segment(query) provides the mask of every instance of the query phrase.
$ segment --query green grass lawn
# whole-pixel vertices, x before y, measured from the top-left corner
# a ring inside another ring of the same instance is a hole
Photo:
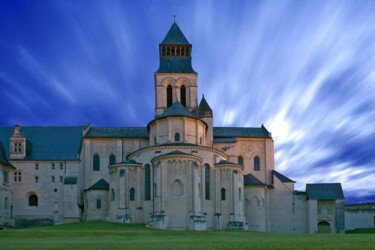
[[[143,225],[132,225],[95,221],[83,222],[47,227],[28,229],[6,230],[0,231],[0,249],[152,249],[270,249],[375,249],[375,235],[358,233],[354,234],[323,234],[319,235],[301,234],[280,234],[262,233],[243,231],[238,232],[230,231],[172,231],[151,229],[147,228]]]

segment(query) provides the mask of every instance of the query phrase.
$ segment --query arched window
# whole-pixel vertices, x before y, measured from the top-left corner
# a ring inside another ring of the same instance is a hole
[[[222,201],[226,200],[226,192],[225,188],[222,188],[221,191],[221,199]]]
[[[36,194],[31,194],[29,197],[28,202],[29,206],[38,206],[38,198]]]
[[[101,199],[97,199],[96,202],[96,207],[97,209],[101,209]]]
[[[181,104],[186,107],[186,88],[183,84],[180,89],[180,92]]]
[[[150,165],[146,165],[145,168],[145,200],[150,200],[151,196],[151,172]]]
[[[210,200],[210,166],[207,164],[205,164],[205,198],[206,200]]]
[[[99,155],[95,154],[93,157],[93,171],[100,171],[100,159]]]
[[[158,184],[154,183],[153,188],[153,196],[154,198],[157,197],[157,185]]]
[[[132,186],[132,188],[130,188],[130,201],[135,201],[135,190]]]
[[[172,191],[175,196],[179,196],[183,195],[183,186],[180,180],[175,180],[173,183],[172,187]]]
[[[174,141],[177,142],[181,141],[180,140],[180,134],[179,133],[175,133],[174,137]]]
[[[115,193],[114,189],[111,189],[111,201],[115,201]]]
[[[173,98],[172,87],[173,86],[169,85],[167,87],[167,107],[171,106],[173,103]]]
[[[260,160],[259,156],[256,156],[254,159],[254,171],[260,171]]]
[[[158,137],[154,136],[154,146],[158,145],[157,144],[157,138]]]
[[[242,156],[238,156],[238,164],[242,166],[244,166],[244,160]]]
[[[116,156],[113,154],[111,154],[109,158],[109,165],[115,164],[116,162]]]

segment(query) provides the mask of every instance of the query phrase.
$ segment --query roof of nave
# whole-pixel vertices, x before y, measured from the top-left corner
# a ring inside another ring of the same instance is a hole
[[[186,109],[179,101],[177,101],[174,103],[169,107],[161,114],[157,116],[156,115],[156,119],[168,117],[188,117],[197,119],[197,117]]]
[[[27,140],[26,150],[27,154],[24,160],[77,160],[81,144],[83,126],[22,126],[22,130]],[[14,127],[8,126],[10,127],[0,127],[0,140],[3,144],[6,155],[9,160],[9,137]]]
[[[247,185],[267,185],[261,181],[254,176],[255,175],[249,174],[244,176],[244,183],[245,187]]]
[[[306,187],[307,199],[312,200],[329,200],[344,199],[343,189],[342,191],[341,183],[320,183],[316,184],[307,184]]]
[[[85,190],[109,190],[109,183],[105,180],[103,179],[101,179],[98,181],[97,182],[87,189]]]
[[[276,176],[281,182],[286,183],[294,183],[296,182],[292,180],[278,172],[274,170],[272,170],[273,177],[274,176]]]
[[[168,32],[163,40],[161,44],[190,44],[175,21],[174,21]]]
[[[238,137],[249,138],[271,138],[271,135],[267,129],[262,125],[260,128],[242,127],[214,127],[213,130],[214,140],[216,141],[217,139],[224,138],[234,138]]]
[[[139,138],[148,138],[148,134],[147,129],[146,127],[127,127],[129,128],[123,127],[92,127],[85,136],[85,137],[90,138]]]

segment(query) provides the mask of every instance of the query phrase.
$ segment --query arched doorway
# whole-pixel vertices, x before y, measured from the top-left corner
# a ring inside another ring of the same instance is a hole
[[[318,223],[318,233],[331,233],[330,223],[326,221],[322,221]]]

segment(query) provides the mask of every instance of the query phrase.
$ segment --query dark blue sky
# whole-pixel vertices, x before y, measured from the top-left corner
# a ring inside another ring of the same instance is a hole
[[[305,183],[341,182],[349,201],[367,201],[375,198],[375,13],[375,1],[262,1],[176,1],[177,22],[193,47],[193,67],[199,74],[199,95],[204,94],[214,111],[214,126],[259,126],[263,123],[272,133],[275,141],[276,170],[297,181],[296,188],[303,191]],[[154,72],[158,67],[158,47],[173,22],[173,1],[65,1],[0,0],[0,125],[85,125],[90,122],[95,126],[145,126],[154,116]]]

